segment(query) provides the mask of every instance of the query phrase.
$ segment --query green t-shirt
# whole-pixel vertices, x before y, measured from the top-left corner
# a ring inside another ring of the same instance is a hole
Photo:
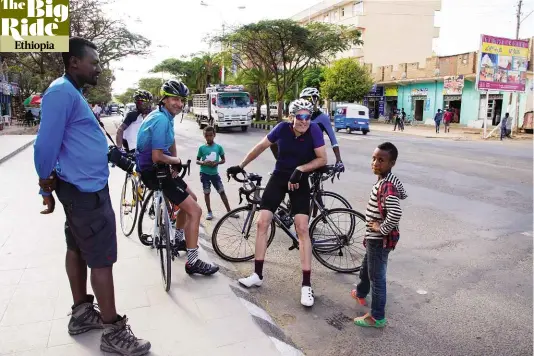
[[[225,154],[223,149],[223,147],[215,143],[211,146],[207,145],[203,145],[199,147],[197,155],[197,159],[203,161],[214,161],[219,162]],[[214,175],[218,174],[218,166],[212,167],[204,166],[200,166],[200,172],[209,175]]]

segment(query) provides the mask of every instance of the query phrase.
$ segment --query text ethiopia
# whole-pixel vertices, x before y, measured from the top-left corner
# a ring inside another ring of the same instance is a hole
[[[46,43],[42,43],[31,41],[32,42],[26,41],[15,41],[15,49],[18,50],[38,50],[42,52],[44,50],[54,50],[54,43],[51,43],[47,41]]]

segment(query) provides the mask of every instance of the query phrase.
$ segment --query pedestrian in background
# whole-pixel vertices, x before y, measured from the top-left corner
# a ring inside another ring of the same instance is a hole
[[[443,116],[443,117],[445,132],[446,133],[450,132],[450,124],[452,120],[453,114],[451,109],[449,108],[447,108]]]
[[[510,113],[506,113],[504,118],[501,120],[500,125],[501,132],[500,139],[502,141],[504,137],[509,137],[508,131],[507,129],[508,125],[508,121],[510,121],[509,114]]]
[[[109,173],[108,160],[108,143],[92,110],[81,91],[85,84],[95,85],[102,70],[96,45],[86,39],[76,37],[69,39],[69,52],[62,54],[66,74],[52,82],[42,98],[42,122],[34,146],[34,160],[44,205],[48,207],[40,213],[49,214],[54,211],[55,201],[52,194],[54,190],[64,209],[66,217],[65,232],[67,248],[65,265],[73,299],[73,304],[68,329],[69,334],[76,335],[95,329],[104,329],[101,338],[101,350],[112,353],[141,356],[149,352],[151,346],[150,342],[134,337],[125,316],[119,316],[116,311],[112,268],[117,259],[116,221],[110,198],[108,184]],[[98,303],[98,310],[94,303],[94,296],[87,294],[87,267],[91,268],[91,284]]]
[[[436,114],[434,118],[436,129],[436,133],[439,133],[440,127],[441,122],[443,115],[441,111],[441,109],[438,109]]]

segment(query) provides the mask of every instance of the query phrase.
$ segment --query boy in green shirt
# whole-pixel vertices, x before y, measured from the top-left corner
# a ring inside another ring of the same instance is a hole
[[[205,200],[208,212],[206,219],[211,221],[213,218],[213,214],[211,208],[210,200],[211,184],[214,188],[219,194],[228,212],[231,210],[223,185],[220,175],[218,173],[218,165],[225,164],[225,154],[222,147],[214,142],[215,135],[215,131],[213,127],[209,126],[204,129],[204,136],[206,140],[206,144],[199,147],[197,155],[197,164],[200,165],[200,176],[203,187]],[[233,217],[237,217],[237,215],[233,215]]]

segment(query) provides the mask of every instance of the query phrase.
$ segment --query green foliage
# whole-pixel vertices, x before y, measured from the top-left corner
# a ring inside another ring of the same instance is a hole
[[[136,90],[136,88],[128,88],[125,92],[119,95],[115,96],[115,99],[118,100],[116,101],[125,105],[132,102],[134,93]]]
[[[181,79],[188,87],[192,93],[204,93],[208,83],[213,84],[219,81],[220,63],[226,57],[219,55],[213,55],[203,52],[191,55],[189,59],[185,60],[174,58],[169,58],[164,60],[153,68],[151,71],[157,73],[168,73]]]
[[[115,79],[111,70],[109,69],[104,69],[100,75],[98,79],[98,84],[93,87],[88,87],[86,91],[86,96],[89,103],[109,103],[112,99],[111,90],[111,86],[114,80]]]
[[[151,77],[147,78],[141,78],[138,82],[138,89],[141,89],[149,91],[153,96],[154,100],[154,102],[159,102],[160,98],[161,98],[160,93],[161,86],[163,85],[164,81],[164,79],[155,77]]]
[[[368,94],[371,89],[373,84],[373,80],[371,76],[365,68],[359,64],[358,60],[353,58],[346,58],[335,61],[332,66],[325,70],[325,80],[322,86],[322,95],[334,101],[343,102],[351,102],[360,101]]]
[[[124,21],[107,15],[103,9],[104,5],[107,4],[107,0],[70,0],[69,9],[71,36],[78,36],[83,37],[95,43],[97,47],[102,66],[106,68],[111,61],[115,61],[130,55],[138,56],[147,54],[151,42],[143,36],[129,31]],[[52,81],[64,73],[64,65],[62,60],[61,53],[41,52],[18,52],[14,53],[1,53],[11,68],[18,68],[18,78],[23,80],[24,93],[42,93]],[[111,98],[111,92],[104,94],[97,89],[93,91],[96,98]],[[107,86],[107,80],[103,85]]]
[[[221,42],[235,54],[240,68],[249,70],[254,68],[269,73],[275,86],[276,100],[281,104],[287,96],[288,91],[294,91],[296,84],[301,81],[305,70],[311,66],[316,66],[325,64],[339,52],[349,49],[352,44],[362,43],[360,39],[361,34],[358,30],[338,25],[323,23],[313,23],[303,26],[292,20],[285,19],[281,20],[266,20],[240,27],[225,35],[214,37],[214,41]],[[279,117],[282,117],[282,105],[279,106]],[[271,80],[262,85],[267,87]]]

